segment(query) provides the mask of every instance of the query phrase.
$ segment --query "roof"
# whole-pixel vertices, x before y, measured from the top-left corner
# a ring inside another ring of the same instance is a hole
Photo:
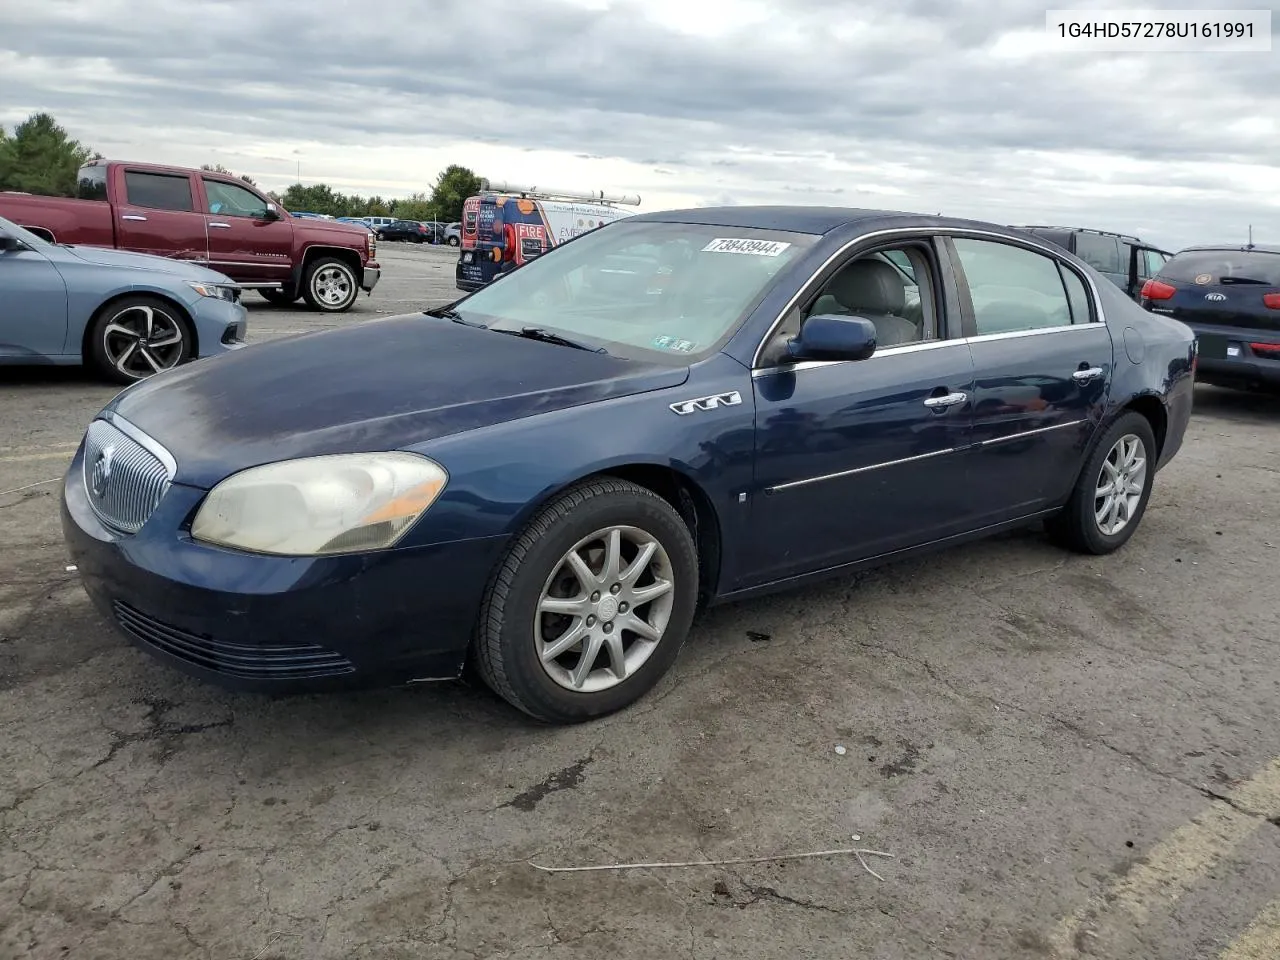
[[[1199,251],[1222,251],[1251,252],[1275,254],[1280,254],[1280,246],[1257,244],[1252,245],[1242,244],[1200,244],[1184,248],[1179,253]]]
[[[1014,225],[1018,229],[1029,231],[1059,231],[1069,233],[1088,233],[1098,235],[1114,237],[1140,244],[1145,242],[1135,236],[1101,229],[1081,226],[1026,224]]]
[[[877,221],[916,223],[923,227],[973,227],[1015,235],[1008,227],[1000,224],[895,210],[812,206],[763,205],[690,208],[632,215],[628,221],[673,222],[753,229],[775,230],[820,235],[854,224],[868,225]]]

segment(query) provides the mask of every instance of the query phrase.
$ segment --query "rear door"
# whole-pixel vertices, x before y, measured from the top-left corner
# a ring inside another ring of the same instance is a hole
[[[970,486],[979,526],[1017,518],[1060,503],[1070,491],[1106,404],[1113,368],[1112,340],[1085,278],[1065,258],[1011,240],[955,235],[952,240],[964,311],[964,324],[974,363],[972,476]]]
[[[117,219],[117,245],[120,249],[204,263],[208,258],[208,245],[204,215],[197,208],[195,178],[187,174],[155,172],[125,168],[118,168],[116,215]]]
[[[292,265],[293,227],[289,220],[268,218],[268,201],[245,187],[216,178],[202,177],[204,219],[207,231],[209,266],[238,280],[251,281],[281,282],[290,279]]]
[[[1123,255],[1121,246],[1117,237],[1082,231],[1075,233],[1075,252],[1077,256],[1104,276],[1122,290],[1126,290],[1129,282],[1128,259]]]

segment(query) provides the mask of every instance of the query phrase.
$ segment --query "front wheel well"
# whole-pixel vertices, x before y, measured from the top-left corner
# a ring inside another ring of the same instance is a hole
[[[348,248],[312,246],[306,249],[300,273],[300,279],[306,276],[306,272],[317,259],[331,257],[341,260],[353,270],[357,286],[362,281],[363,263],[358,252]]]
[[[717,513],[709,498],[701,488],[685,475],[671,468],[649,464],[633,464],[608,468],[595,476],[608,476],[631,482],[650,490],[665,500],[680,513],[693,536],[698,555],[700,592],[699,605],[703,606],[717,593],[721,564],[721,530]]]
[[[1150,424],[1155,438],[1157,458],[1162,454],[1167,434],[1168,422],[1167,412],[1163,404],[1157,397],[1150,395],[1143,395],[1133,399],[1126,404],[1122,410],[1131,410],[1143,416]]]
[[[184,306],[177,301],[168,296],[150,291],[125,291],[114,296],[103,302],[85,325],[82,335],[81,350],[82,362],[88,365],[91,361],[91,337],[99,319],[113,304],[128,298],[149,297],[160,301],[173,310],[176,316],[186,327],[191,340],[191,355],[193,359],[199,356],[198,332],[191,316]]]

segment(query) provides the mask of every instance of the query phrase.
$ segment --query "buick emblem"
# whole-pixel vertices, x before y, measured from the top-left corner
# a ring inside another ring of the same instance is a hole
[[[1224,301],[1227,299],[1225,295],[1220,293],[1213,292],[1205,295],[1205,299],[1208,301],[1219,302]]]
[[[91,472],[90,485],[91,491],[95,497],[100,498],[105,494],[112,472],[112,467],[115,450],[114,446],[107,446],[100,451],[94,461]]]

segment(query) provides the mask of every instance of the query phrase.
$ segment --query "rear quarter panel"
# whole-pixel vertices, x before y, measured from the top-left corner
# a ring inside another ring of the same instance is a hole
[[[1109,419],[1117,416],[1124,408],[1145,397],[1157,400],[1165,413],[1166,430],[1157,469],[1167,464],[1180,449],[1192,411],[1195,352],[1195,335],[1188,326],[1178,321],[1146,311],[1113,284],[1099,284],[1099,293],[1115,346],[1115,371],[1110,393]]]
[[[30,196],[0,192],[0,215],[25,228],[46,231],[53,236],[54,242],[107,247],[115,247],[112,205],[108,201],[72,199],[68,198]]]

